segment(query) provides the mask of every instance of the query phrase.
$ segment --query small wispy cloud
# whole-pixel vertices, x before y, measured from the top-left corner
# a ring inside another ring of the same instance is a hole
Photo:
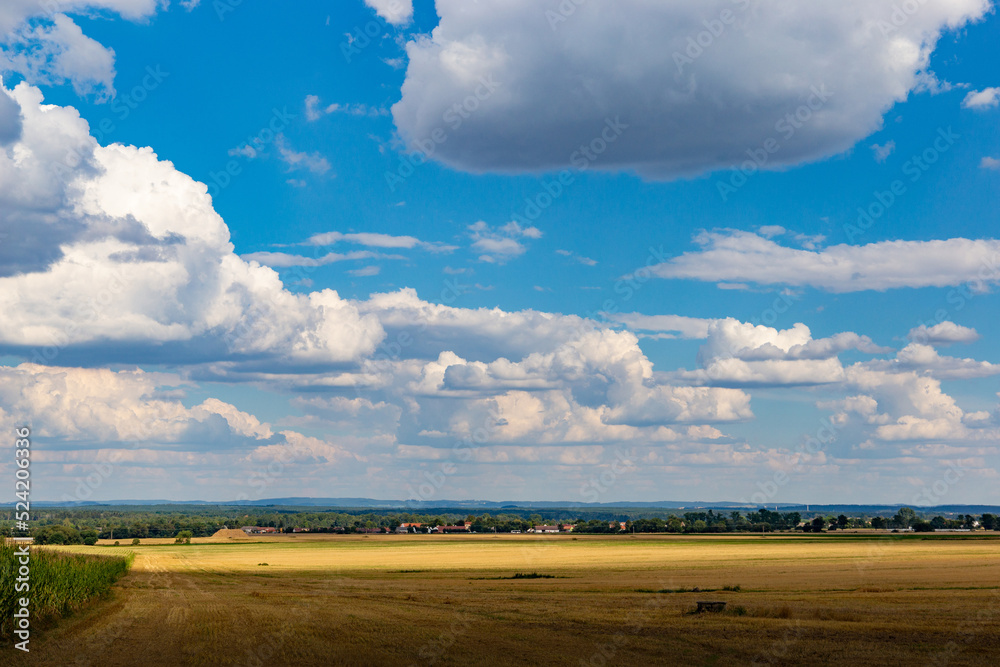
[[[243,157],[249,159],[253,159],[257,157],[258,151],[248,143],[235,148],[229,149],[228,154],[234,157]]]
[[[876,143],[871,145],[871,148],[873,152],[875,161],[879,163],[885,162],[888,157],[895,151],[896,145],[894,141],[890,140],[884,144],[880,145]]]
[[[346,233],[334,231],[313,235],[301,245],[322,246],[329,246],[342,242],[371,247],[391,249],[419,249],[435,253],[447,253],[456,250],[457,246],[434,242],[426,242],[412,236],[405,235],[399,236],[370,232]]]
[[[1000,159],[995,158],[987,156],[982,158],[979,167],[983,169],[1000,170]]]
[[[306,256],[280,252],[259,252],[246,254],[241,256],[245,261],[255,261],[263,265],[282,268],[289,267],[319,267],[343,261],[375,259],[396,259],[401,260],[406,258],[398,255],[387,255],[370,251],[355,251],[347,253],[330,253],[320,256]]]
[[[780,225],[765,225],[758,228],[757,234],[761,237],[771,239],[780,236],[788,236],[804,248],[812,250],[820,246],[827,238],[823,235],[810,235],[791,231]]]
[[[341,113],[356,116],[372,117],[389,116],[389,110],[383,107],[374,107],[363,104],[345,104],[333,103],[325,106],[321,106],[319,97],[315,95],[307,95],[305,99],[305,114],[307,121],[314,122],[326,115]]]
[[[275,144],[279,152],[280,159],[292,170],[305,169],[315,174],[322,175],[330,171],[331,166],[327,159],[317,152],[309,153],[296,151],[290,147],[286,138],[281,133],[276,137]]]
[[[580,255],[574,252],[562,249],[556,249],[556,254],[570,258],[586,266],[594,266],[598,264],[597,260],[584,256]]]
[[[355,277],[366,277],[375,276],[380,273],[380,267],[372,265],[358,269],[348,271],[349,274]]]
[[[499,227],[492,227],[483,221],[479,221],[468,227],[473,249],[481,254],[478,259],[482,262],[502,264],[523,254],[527,249],[522,240],[541,238],[542,232],[535,227],[521,227],[518,223],[513,221]]]

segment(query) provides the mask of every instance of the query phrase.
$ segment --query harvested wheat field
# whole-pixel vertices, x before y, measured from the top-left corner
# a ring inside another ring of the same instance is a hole
[[[67,620],[38,639],[23,664],[44,665],[523,665],[770,664],[989,665],[1000,661],[1000,540],[991,537],[851,536],[688,537],[668,536],[312,536],[282,536],[245,543],[95,548],[110,553],[135,550],[135,569],[115,586],[114,598]],[[722,613],[691,614],[700,600],[728,602]]]

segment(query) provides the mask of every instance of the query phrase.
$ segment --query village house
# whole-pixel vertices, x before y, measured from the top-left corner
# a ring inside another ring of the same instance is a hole
[[[445,526],[438,526],[434,528],[432,532],[441,533],[451,533],[470,532],[472,526],[462,525],[447,525]]]
[[[273,527],[245,526],[240,529],[249,535],[252,534],[273,534],[279,532],[277,528]]]
[[[401,523],[395,530],[396,533],[403,534],[413,532],[418,532],[423,527],[424,523]]]

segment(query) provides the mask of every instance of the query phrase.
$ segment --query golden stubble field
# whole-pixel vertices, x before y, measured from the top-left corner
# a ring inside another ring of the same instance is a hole
[[[308,536],[300,534],[215,544],[206,538],[189,545],[70,548],[109,553],[133,549],[137,555],[133,571],[116,586],[113,598],[61,622],[33,641],[30,657],[15,656],[21,665],[652,665],[661,664],[728,665],[767,664],[1000,665],[1000,541],[997,537],[845,536],[692,536]],[[722,614],[689,614],[698,600],[726,600],[729,608]],[[512,579],[514,573],[537,573],[552,578]]]

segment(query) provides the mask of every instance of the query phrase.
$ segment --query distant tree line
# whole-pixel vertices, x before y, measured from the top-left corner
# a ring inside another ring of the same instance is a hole
[[[639,533],[721,533],[789,531],[822,532],[856,529],[912,530],[928,532],[938,529],[973,529],[1000,530],[1000,520],[994,514],[921,517],[913,508],[903,507],[891,516],[829,516],[767,510],[717,512],[712,509],[678,514],[647,508],[625,511],[593,510],[589,508],[566,508],[542,511],[519,509],[487,512],[477,515],[456,511],[437,513],[402,512],[390,509],[329,509],[229,506],[99,506],[84,508],[42,508],[33,513],[31,533],[40,544],[92,544],[97,538],[120,540],[210,536],[223,527],[236,528],[249,525],[275,528],[286,533],[296,529],[322,533],[391,532],[402,524],[423,524],[410,532],[424,532],[429,528],[445,525],[466,525],[476,533],[527,531],[539,524],[573,524],[577,533],[607,534],[620,532]],[[0,509],[0,529],[7,536],[14,527],[13,509]]]

